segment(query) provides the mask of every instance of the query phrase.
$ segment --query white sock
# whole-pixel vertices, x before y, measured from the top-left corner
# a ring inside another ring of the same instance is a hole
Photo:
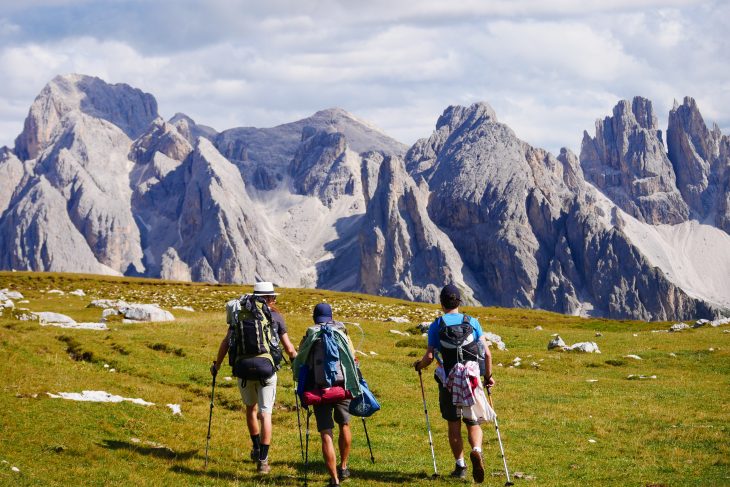
[[[481,447],[475,447],[474,446],[473,451],[475,451],[479,453],[483,452],[482,451]]]
[[[456,460],[456,466],[463,468],[466,467],[465,461],[463,457],[462,457]]]

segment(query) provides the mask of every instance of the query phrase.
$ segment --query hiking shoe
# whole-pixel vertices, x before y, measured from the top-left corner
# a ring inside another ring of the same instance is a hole
[[[335,482],[334,480],[330,480],[328,484],[327,483],[327,487],[340,487],[340,484]]]
[[[476,450],[472,450],[470,454],[470,458],[472,465],[472,472],[473,478],[476,483],[482,483],[484,479],[484,468],[482,454]]]
[[[344,468],[344,469],[338,466],[337,469],[338,478],[341,480],[344,480],[349,478],[351,474],[350,473],[350,469],[348,468]]]
[[[256,461],[258,461],[260,453],[260,450],[255,448],[253,448],[250,453],[250,456],[251,460]]]
[[[454,471],[450,472],[450,477],[462,479],[466,479],[467,470],[467,466],[461,467],[457,465],[456,464]]]
[[[260,474],[269,474],[271,469],[267,457],[267,459],[262,460],[258,460],[257,465],[257,472]]]

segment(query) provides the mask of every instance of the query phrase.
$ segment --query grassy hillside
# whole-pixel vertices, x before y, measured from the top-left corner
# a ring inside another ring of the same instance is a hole
[[[301,485],[303,476],[292,379],[288,367],[280,372],[271,456],[272,475],[260,479],[248,457],[250,445],[239,397],[226,364],[217,383],[208,470],[204,466],[211,380],[208,369],[226,329],[223,304],[251,288],[64,274],[0,273],[0,288],[18,289],[29,303],[15,303],[32,311],[57,311],[80,321],[99,321],[101,310],[86,307],[93,298],[106,298],[157,304],[175,314],[175,322],[143,324],[109,323],[110,331],[62,329],[14,319],[7,310],[0,319],[0,485]],[[493,352],[497,386],[492,390],[510,470],[535,478],[515,479],[516,485],[637,485],[730,485],[730,334],[727,327],[708,327],[677,333],[652,333],[668,324],[574,318],[546,312],[492,308],[467,308],[487,330],[501,335],[509,350]],[[425,338],[396,335],[389,330],[407,331],[439,314],[436,306],[362,295],[286,288],[278,300],[296,345],[310,322],[312,306],[324,299],[332,305],[337,319],[361,324],[365,334],[351,327],[354,344],[368,356],[360,356],[362,371],[384,408],[367,422],[376,463],[371,465],[361,421],[353,422],[352,478],[348,485],[454,485],[447,475],[453,467],[430,370],[423,375],[441,480],[428,479],[433,471],[418,379],[410,364],[424,352]],[[131,403],[95,403],[53,399],[46,393],[77,392],[95,390],[156,403],[150,407]],[[502,485],[505,480],[493,425],[484,425],[487,485]],[[556,332],[569,344],[596,340],[603,354],[548,352],[545,346]],[[327,481],[312,417],[310,485],[322,485]],[[51,289],[70,291],[84,289],[86,297],[48,293]],[[384,321],[390,316],[409,318],[410,325]],[[182,416],[173,415],[167,404],[181,404]],[[657,379],[628,380],[630,374],[653,376]],[[173,310],[172,306],[193,306],[194,312]],[[523,359],[521,367],[509,368],[515,356]],[[624,358],[633,353],[643,359]]]

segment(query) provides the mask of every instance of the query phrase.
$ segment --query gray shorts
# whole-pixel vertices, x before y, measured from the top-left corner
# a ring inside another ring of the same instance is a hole
[[[247,379],[243,386],[243,380],[239,378],[238,383],[239,390],[243,403],[248,406],[258,404],[259,412],[272,413],[275,401],[277,380],[277,374],[273,374],[269,379],[265,380],[263,386],[260,380],[256,379]]]
[[[333,429],[335,421],[339,425],[349,424],[350,420],[349,407],[351,399],[347,399],[336,403],[316,405],[312,406],[316,420],[318,431],[329,430]]]

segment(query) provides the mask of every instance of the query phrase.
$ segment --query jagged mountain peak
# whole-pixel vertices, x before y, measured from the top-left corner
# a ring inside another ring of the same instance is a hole
[[[157,117],[157,102],[153,96],[126,84],[108,84],[99,78],[78,74],[58,75],[47,84],[36,98],[26,118],[23,131],[15,141],[15,152],[23,160],[36,158],[49,144],[54,133],[67,115],[72,112],[79,111],[89,116],[105,120],[117,126],[129,137],[134,139],[146,131],[148,124]]]
[[[443,126],[447,125],[453,130],[468,123],[471,128],[483,122],[489,121],[494,123],[498,123],[496,113],[488,103],[484,102],[477,102],[468,107],[456,105],[448,107],[439,118],[436,124],[437,131]]]

